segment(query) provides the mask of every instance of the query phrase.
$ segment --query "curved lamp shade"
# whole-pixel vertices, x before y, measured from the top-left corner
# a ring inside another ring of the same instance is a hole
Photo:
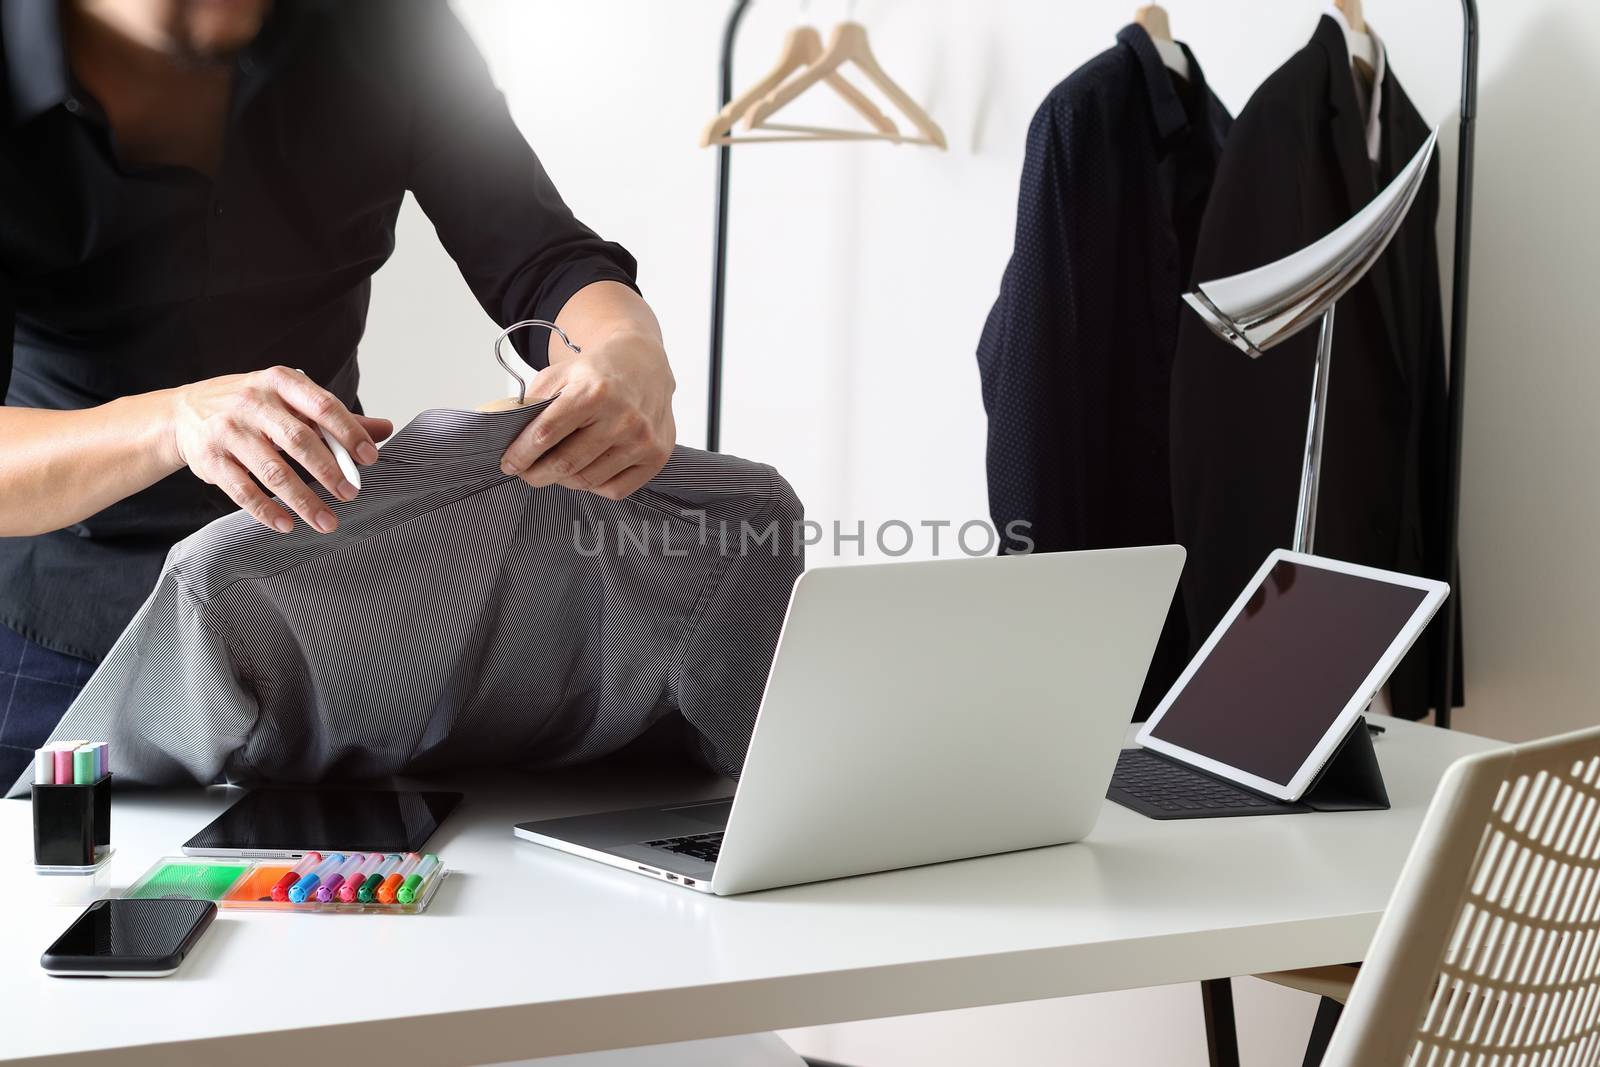
[[[1236,275],[1199,284],[1183,297],[1217,335],[1253,358],[1295,334],[1314,321],[1367,273],[1401,225],[1421,186],[1439,134],[1436,128],[1392,182],[1344,224],[1314,243],[1275,262]]]

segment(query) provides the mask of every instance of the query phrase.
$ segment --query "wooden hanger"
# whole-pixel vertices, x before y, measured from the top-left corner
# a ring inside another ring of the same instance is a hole
[[[1366,28],[1361,0],[1334,0],[1335,5],[1343,14],[1352,32],[1358,34],[1366,34]]]
[[[1335,7],[1345,16],[1346,28],[1345,34],[1347,50],[1352,65],[1369,86],[1374,80],[1377,60],[1377,49],[1364,18],[1361,0],[1334,0]]]
[[[880,66],[871,50],[865,27],[853,21],[845,21],[836,26],[823,53],[803,72],[774,89],[753,107],[743,119],[746,130],[768,130],[803,135],[811,139],[885,139],[907,144],[924,144],[943,149],[947,147],[945,135],[937,124]],[[881,133],[857,133],[816,127],[774,123],[769,118],[816,84],[835,74],[847,63],[855,65],[865,76],[915,127],[920,137],[888,136]]]
[[[733,127],[756,103],[779,87],[794,74],[815,62],[824,52],[821,36],[813,26],[797,26],[786,36],[778,62],[768,74],[725,106],[703,131],[699,142],[702,147],[755,141],[812,139],[795,137],[732,137]],[[836,71],[823,80],[867,120],[879,136],[900,140],[898,127],[863,93]]]
[[[1157,4],[1150,4],[1141,7],[1135,12],[1134,21],[1146,31],[1163,62],[1173,74],[1187,81],[1192,80],[1187,53],[1173,39],[1167,12]]]
[[[1133,20],[1143,28],[1152,39],[1173,41],[1168,14],[1159,4],[1148,4],[1137,9]]]

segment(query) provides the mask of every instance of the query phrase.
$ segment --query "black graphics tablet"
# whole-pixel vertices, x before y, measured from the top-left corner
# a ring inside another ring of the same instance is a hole
[[[460,793],[331,789],[269,788],[251,790],[182,846],[186,855],[236,857],[291,857],[313,850],[381,852],[419,852],[443,820],[462,799]]]

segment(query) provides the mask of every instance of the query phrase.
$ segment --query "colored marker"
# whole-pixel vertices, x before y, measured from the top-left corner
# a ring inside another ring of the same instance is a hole
[[[405,880],[395,895],[399,903],[408,905],[413,903],[420,894],[421,888],[439,865],[438,857],[433,854],[427,854]]]
[[[36,750],[34,760],[34,784],[43,785],[55,785],[54,768],[54,750],[47,746]]]
[[[385,856],[380,853],[367,854],[354,873],[347,877],[338,890],[339,899],[346,903],[356,902],[358,891],[366,880],[372,876],[385,860]]]
[[[414,853],[407,853],[403,862],[397,870],[386,877],[379,887],[375,895],[378,902],[384,904],[391,904],[395,902],[397,892],[406,879],[420,862],[422,858]]]
[[[96,780],[109,772],[109,761],[108,757],[109,747],[108,742],[100,741],[90,745],[96,756]]]
[[[382,865],[370,876],[364,880],[357,893],[357,900],[362,903],[371,903],[375,898],[378,890],[390,874],[399,868],[402,858],[394,854],[386,857]]]
[[[304,876],[289,888],[288,898],[291,903],[300,904],[310,897],[322,881],[330,877],[345,861],[345,855],[337,853],[331,853],[310,873]]]
[[[54,747],[54,782],[59,785],[74,784],[73,756],[75,747],[84,742],[59,742]]]
[[[78,785],[92,785],[96,778],[97,758],[95,751],[88,744],[80,747],[71,753],[73,765],[72,783]]]
[[[335,872],[329,879],[317,887],[315,894],[317,902],[327,903],[333,900],[335,895],[348,877],[365,861],[366,857],[364,853],[353,853]]]
[[[292,886],[321,863],[323,858],[319,852],[313,851],[305,854],[300,861],[290,871],[286,872],[272,888],[269,894],[274,901],[283,902],[288,900],[289,891]]]

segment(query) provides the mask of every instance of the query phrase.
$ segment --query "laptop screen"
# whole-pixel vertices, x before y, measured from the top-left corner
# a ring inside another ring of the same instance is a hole
[[[1425,590],[1281,560],[1269,572],[1150,732],[1151,736],[1281,785],[1286,786],[1428,595]]]

